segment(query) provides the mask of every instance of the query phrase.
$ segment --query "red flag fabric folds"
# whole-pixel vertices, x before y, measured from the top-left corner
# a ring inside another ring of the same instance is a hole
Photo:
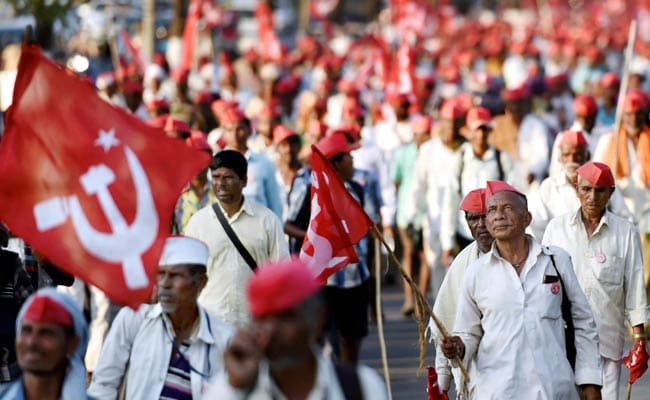
[[[301,259],[311,265],[322,282],[326,281],[328,277],[348,264],[358,262],[358,257],[353,246],[365,236],[373,224],[361,206],[348,191],[330,163],[315,146],[312,146],[312,168],[311,211],[310,222],[300,255]]]
[[[629,355],[623,357],[623,364],[630,370],[629,383],[632,384],[646,372],[648,368],[649,357],[646,351],[645,345],[647,344],[642,340],[637,342],[635,346],[631,350]]]
[[[428,365],[427,370],[427,400],[448,400],[448,397],[446,393],[441,392],[437,380],[437,374],[434,367]]]
[[[102,289],[115,302],[135,307],[149,298],[157,272],[158,261],[169,227],[175,203],[184,185],[210,161],[206,152],[191,149],[178,139],[167,138],[161,130],[149,126],[133,115],[102,100],[91,85],[44,57],[38,48],[24,46],[20,60],[12,107],[7,111],[5,135],[0,144],[0,217],[12,231],[61,268]]]

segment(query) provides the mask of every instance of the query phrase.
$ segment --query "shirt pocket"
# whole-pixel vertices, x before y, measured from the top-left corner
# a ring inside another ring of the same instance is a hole
[[[541,318],[551,319],[555,320],[561,318],[562,314],[561,310],[562,296],[562,286],[559,281],[551,283],[545,283],[540,286],[538,296],[539,299],[538,306],[539,313]]]
[[[623,278],[623,269],[619,262],[617,262],[619,258],[615,256],[610,256],[610,258],[601,264],[597,261],[594,262],[594,272],[599,282],[605,285],[621,285]]]

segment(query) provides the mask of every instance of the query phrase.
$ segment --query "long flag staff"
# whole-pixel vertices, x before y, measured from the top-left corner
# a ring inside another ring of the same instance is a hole
[[[388,399],[392,400],[392,393],[390,375],[387,356],[386,345],[384,335],[382,310],[381,291],[381,250],[377,239],[375,239],[374,253],[375,271],[375,286],[376,294],[375,298],[378,328],[378,333],[382,360],[384,376],[388,392]]]
[[[449,333],[442,323],[433,312],[433,310],[425,296],[420,291],[417,285],[403,268],[392,250],[385,240],[384,236],[374,223],[373,225],[373,231],[386,249],[391,260],[397,268],[401,275],[410,286],[416,299],[416,303],[421,310],[421,312],[425,312],[433,320],[444,339],[450,337]],[[456,356],[455,360],[459,367],[466,381],[469,382],[470,380],[468,373],[460,358]],[[421,364],[423,361],[421,358]]]
[[[629,70],[631,61],[634,54],[634,48],[636,37],[637,24],[635,20],[632,19],[628,34],[628,40],[624,60],[624,67],[618,94],[617,105],[615,117],[614,132],[616,151],[615,150],[614,171],[614,177],[618,176],[618,171],[619,151],[620,141],[619,139],[622,120],[624,98],[627,91],[629,80]]]

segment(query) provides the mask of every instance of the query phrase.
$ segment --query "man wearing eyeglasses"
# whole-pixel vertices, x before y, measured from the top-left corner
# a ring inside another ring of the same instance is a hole
[[[88,391],[90,396],[97,399],[116,399],[121,389],[127,399],[147,400],[152,399],[199,399],[209,381],[223,370],[223,353],[233,331],[230,325],[210,315],[196,300],[207,281],[206,270],[208,255],[208,247],[199,240],[182,236],[172,236],[167,239],[160,261],[156,292],[159,303],[144,305],[135,311],[127,307],[123,308],[114,321],[105,341]]]

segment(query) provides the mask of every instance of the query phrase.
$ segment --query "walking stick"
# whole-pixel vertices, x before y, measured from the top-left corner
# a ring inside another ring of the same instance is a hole
[[[375,239],[374,253],[375,269],[375,284],[376,294],[375,298],[379,341],[383,367],[384,377],[386,382],[388,394],[388,399],[392,400],[392,393],[390,375],[388,364],[386,346],[384,335],[381,293],[381,252],[379,240]]]
[[[425,296],[420,291],[417,285],[403,268],[391,248],[387,244],[383,235],[376,225],[373,225],[373,229],[377,237],[382,243],[388,252],[390,259],[397,268],[401,275],[410,286],[416,299],[416,303],[423,305],[422,310],[428,314],[435,323],[443,338],[448,338],[450,335],[442,323],[435,315],[432,308]],[[470,380],[468,373],[460,358],[456,357],[455,359],[466,381],[469,382]]]
[[[624,66],[620,84],[615,117],[614,131],[615,145],[614,174],[615,178],[618,174],[619,148],[619,140],[622,119],[624,98],[627,91],[629,80],[629,68],[634,52],[634,47],[636,36],[636,20],[632,20],[631,23],[628,34],[628,40],[624,58]]]

